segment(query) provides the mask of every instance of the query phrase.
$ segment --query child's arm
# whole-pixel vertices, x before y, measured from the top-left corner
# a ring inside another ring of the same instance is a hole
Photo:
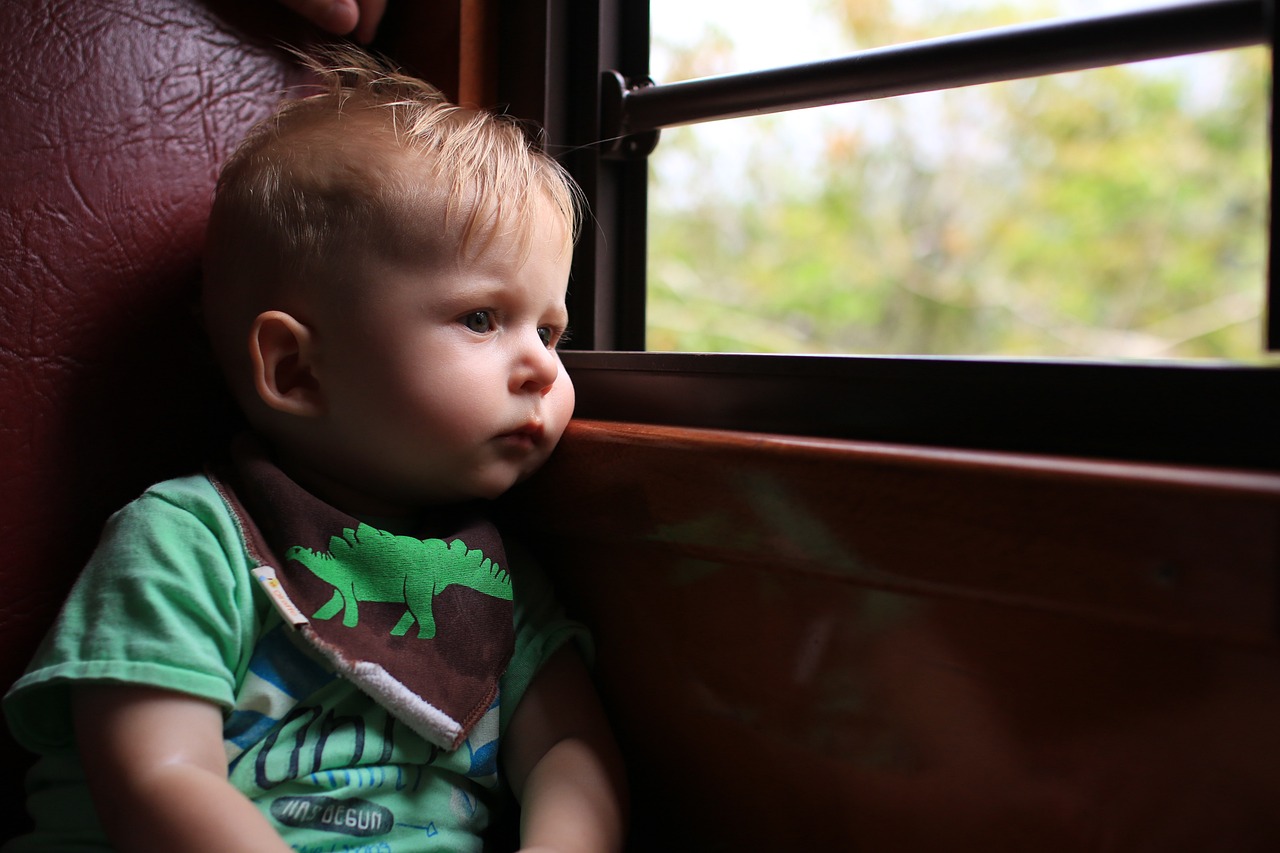
[[[222,717],[216,704],[174,692],[135,686],[95,685],[75,688],[73,701],[76,738],[95,807],[114,848],[122,853],[141,851],[200,853],[204,851],[250,851],[254,853],[288,853],[289,848],[251,802],[227,782],[227,763],[222,741]]]
[[[521,801],[521,839],[524,850],[593,853],[608,853],[621,850],[626,808],[625,782],[619,753],[581,659],[571,646],[560,649],[539,672],[521,700],[503,742],[504,766],[516,797]]]

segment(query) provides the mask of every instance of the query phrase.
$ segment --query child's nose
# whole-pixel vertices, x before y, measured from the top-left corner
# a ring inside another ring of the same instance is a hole
[[[514,390],[535,391],[543,394],[553,385],[559,374],[560,364],[556,353],[544,344],[540,335],[535,332],[521,343],[520,359],[513,378]]]

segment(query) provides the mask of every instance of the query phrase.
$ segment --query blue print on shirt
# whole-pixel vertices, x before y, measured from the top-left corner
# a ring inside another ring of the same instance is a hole
[[[224,741],[231,767],[235,766],[242,752],[263,739],[300,701],[334,680],[336,676],[313,658],[294,644],[285,625],[280,624],[263,634],[252,654],[247,674],[235,707],[224,724]]]

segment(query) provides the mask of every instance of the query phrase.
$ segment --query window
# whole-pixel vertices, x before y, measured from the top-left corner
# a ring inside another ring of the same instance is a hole
[[[746,79],[730,78],[731,89],[682,84],[635,89],[650,72],[649,7],[643,0],[547,0],[542,4],[519,4],[527,19],[509,25],[504,76],[514,112],[544,121],[553,147],[579,179],[593,207],[594,220],[579,248],[570,289],[576,348],[565,356],[579,390],[579,416],[949,446],[1280,469],[1280,371],[1266,363],[1222,362],[1161,363],[1047,359],[1040,356],[824,355],[745,355],[645,352],[649,232],[648,152],[661,110],[731,112],[740,98],[774,98],[779,80],[795,82],[786,72],[763,72]],[[956,36],[931,58],[900,47],[877,49],[876,74],[863,87],[877,96],[902,84],[892,76],[909,67],[920,90],[942,88],[1018,68],[1030,75],[1081,67],[1080,57],[1131,57],[1132,45],[1154,38],[1164,50],[1199,50],[1206,36],[1236,46],[1268,40],[1263,0],[1212,0],[1206,3],[1141,12],[1145,17],[1053,27],[991,42]],[[1271,61],[1270,43],[1252,52],[1253,62]]]
[[[1262,354],[1267,224],[1267,51],[1253,47],[893,98],[666,129],[650,160],[647,350],[1147,358],[1191,357],[1255,360]],[[867,2],[799,0],[781,17],[771,8],[711,0],[653,0],[653,72],[663,83],[814,61],[875,47],[1014,23],[1009,6],[984,0]],[[1021,16],[1120,11],[1135,0],[1064,0],[1058,9],[1021,2]]]

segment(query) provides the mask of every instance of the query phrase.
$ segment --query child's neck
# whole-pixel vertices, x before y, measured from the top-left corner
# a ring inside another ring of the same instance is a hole
[[[369,525],[388,532],[406,534],[419,527],[432,508],[428,506],[413,506],[384,499],[349,484],[318,469],[286,450],[274,445],[271,452],[277,466],[298,485],[332,507]]]

